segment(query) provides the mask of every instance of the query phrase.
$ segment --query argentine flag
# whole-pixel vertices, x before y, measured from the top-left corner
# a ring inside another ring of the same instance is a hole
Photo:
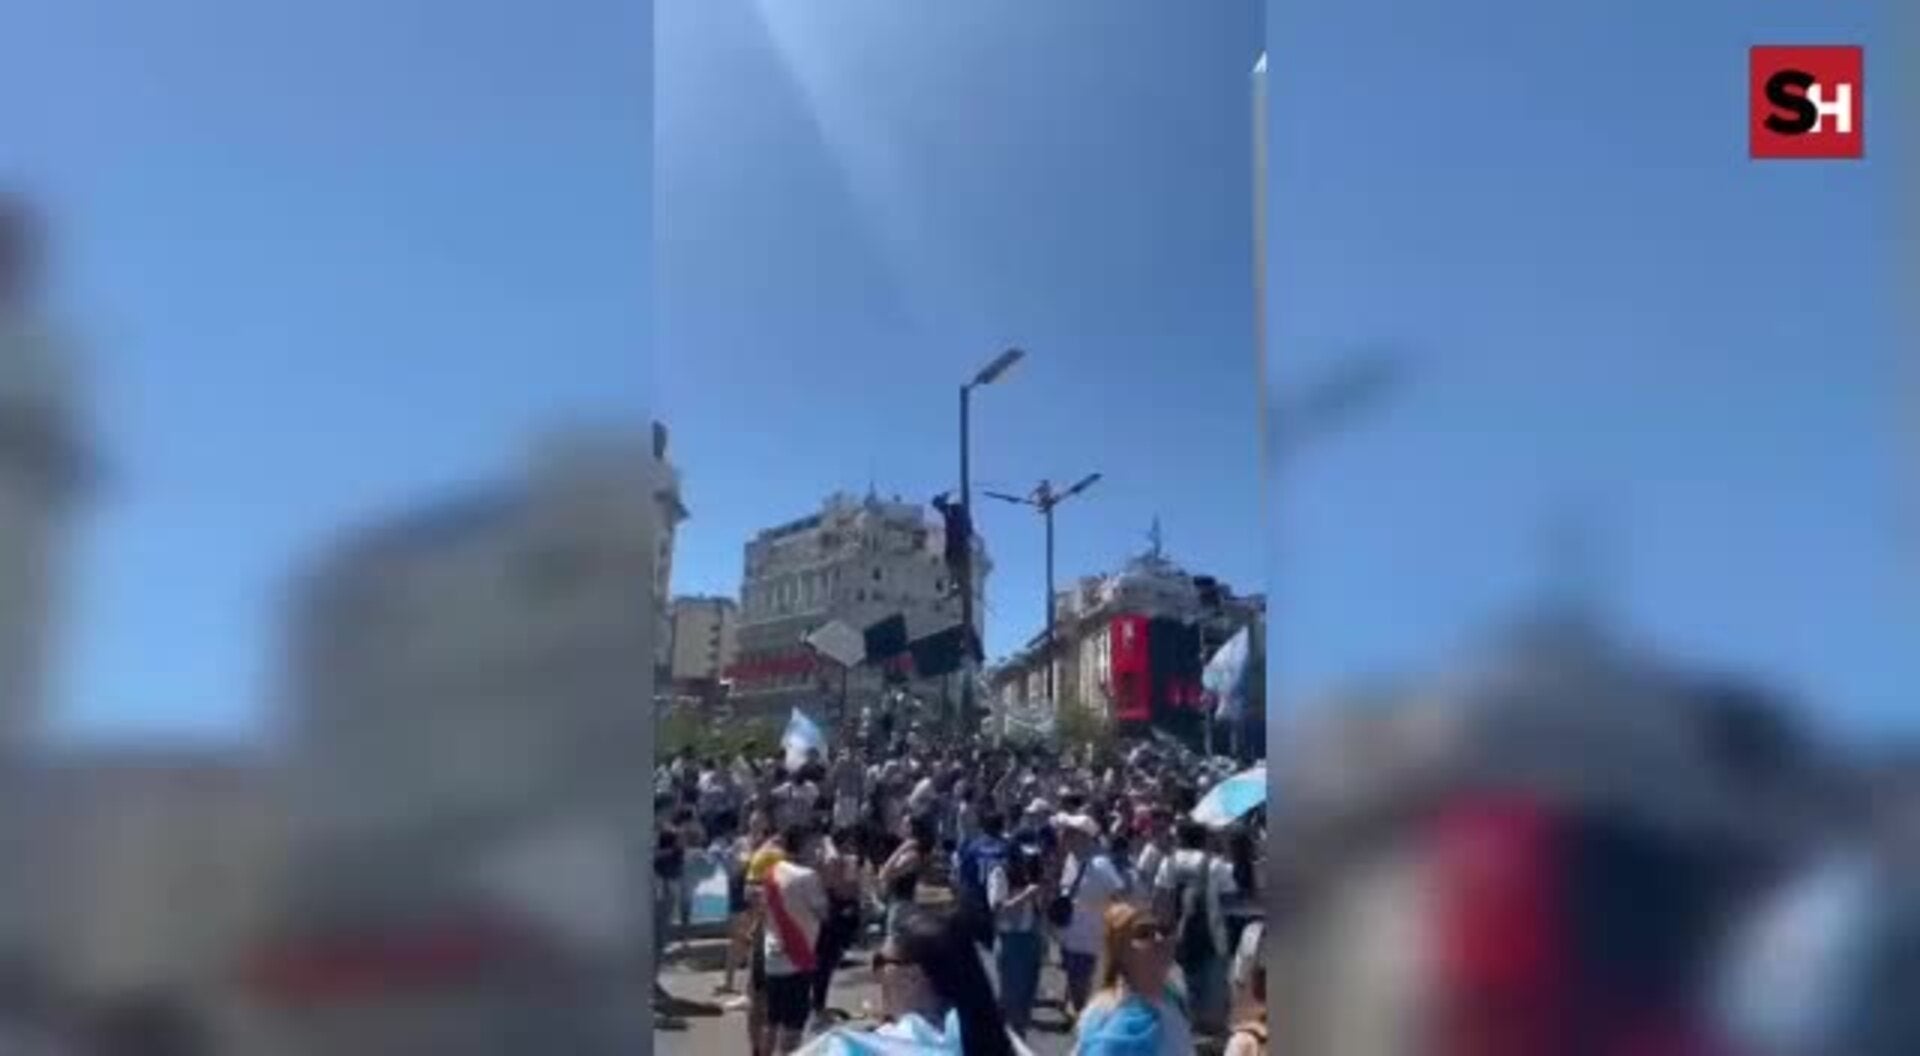
[[[1202,675],[1203,687],[1214,696],[1216,717],[1228,721],[1238,720],[1244,706],[1244,684],[1251,646],[1249,629],[1243,626],[1230,640],[1221,647],[1207,664]]]
[[[943,1026],[937,1026],[914,1014],[909,1014],[892,1023],[871,1031],[842,1027],[827,1032],[797,1051],[793,1056],[962,1056],[963,1049],[957,1015],[949,1013]],[[1015,1056],[1032,1056],[1031,1052],[1018,1038],[1008,1035]]]

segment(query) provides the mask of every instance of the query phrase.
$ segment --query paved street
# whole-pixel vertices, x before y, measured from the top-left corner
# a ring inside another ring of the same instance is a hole
[[[744,1010],[685,1016],[685,1029],[655,1029],[655,1051],[663,1056],[743,1056],[747,1052]],[[866,962],[871,950],[864,950],[850,956],[845,967],[837,975],[829,1005],[858,1017],[872,1012],[879,1002],[878,986]],[[721,972],[706,964],[692,965],[683,960],[670,964],[661,974],[661,982],[674,997],[709,1004],[718,1003],[712,993],[721,980]],[[1066,1056],[1071,1042],[1066,1034],[1037,1028],[1027,1041],[1035,1056]],[[1043,980],[1043,993],[1059,995],[1063,984],[1058,970],[1049,968]],[[1049,1007],[1036,1014],[1044,1026],[1059,1023],[1059,1010]]]

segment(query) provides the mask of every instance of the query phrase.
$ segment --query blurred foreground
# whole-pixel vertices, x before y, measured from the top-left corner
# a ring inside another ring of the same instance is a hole
[[[1728,1054],[1735,1056],[1884,1056],[1920,1052],[1920,1019],[1903,996],[1920,984],[1920,769],[1910,748],[1868,757],[1830,741],[1816,720],[1757,684],[1697,670],[1613,640],[1589,619],[1562,611],[1529,623],[1469,671],[1302,715],[1282,734],[1272,904],[1276,1023],[1282,1051],[1349,1055]]]

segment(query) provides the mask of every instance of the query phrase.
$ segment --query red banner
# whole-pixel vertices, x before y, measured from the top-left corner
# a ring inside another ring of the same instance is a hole
[[[1152,679],[1149,645],[1149,620],[1142,616],[1124,615],[1113,618],[1109,628],[1113,719],[1122,722],[1148,723],[1152,716],[1151,699]]]

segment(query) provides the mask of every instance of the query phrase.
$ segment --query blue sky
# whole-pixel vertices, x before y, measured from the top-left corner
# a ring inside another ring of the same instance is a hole
[[[76,0],[11,13],[0,41],[0,178],[43,193],[61,225],[63,309],[84,338],[99,442],[115,476],[87,514],[71,560],[76,582],[60,690],[68,730],[233,732],[270,700],[280,590],[290,569],[346,526],[513,467],[531,430],[575,415],[641,420],[649,356],[650,11],[626,0],[575,0],[556,9],[501,0],[270,2],[191,0],[159,7]]]
[[[1540,521],[1567,500],[1604,507],[1617,611],[1639,632],[1678,651],[1777,675],[1861,731],[1890,727],[1919,675],[1910,573],[1894,547],[1900,427],[1883,230],[1890,228],[1887,86],[1869,93],[1869,162],[1850,165],[1753,164],[1744,158],[1744,57],[1749,43],[1865,40],[1876,86],[1889,80],[1870,7],[1703,0],[1689,5],[1344,2],[1276,5],[1264,28],[1274,55],[1273,349],[1278,381],[1303,385],[1355,343],[1398,342],[1421,361],[1402,397],[1290,465],[1276,526],[1263,527],[1252,435],[1246,70],[1263,29],[1260,4],[1109,0],[948,4],[719,2],[663,4],[656,53],[644,4],[583,0],[549,12],[518,3],[186,1],[163,12],[73,0],[12,20],[0,46],[0,175],[47,193],[67,236],[63,304],[86,340],[100,439],[118,475],[85,520],[63,693],[72,727],[232,729],[267,699],[279,583],[336,528],[510,466],[530,430],[561,417],[637,415],[651,395],[672,425],[692,511],[678,555],[681,589],[732,591],[745,537],[841,487],[926,496],[953,476],[953,386],[1010,341],[1033,355],[976,404],[975,480],[1009,490],[1100,469],[1108,480],[1060,515],[1062,575],[1108,566],[1140,546],[1156,513],[1177,556],[1251,585],[1271,571],[1282,688],[1309,693],[1352,673],[1440,664],[1540,581]],[[1031,514],[982,508],[995,559],[992,647],[1038,625],[1040,532]]]
[[[1858,733],[1912,724],[1912,687],[1920,684],[1912,552],[1897,549],[1897,488],[1912,485],[1909,426],[1902,422],[1890,290],[1892,65],[1873,6],[1715,0],[1673,5],[1350,0],[1274,6],[1273,330],[1280,381],[1304,380],[1347,342],[1395,339],[1420,358],[1419,379],[1374,421],[1299,457],[1283,492],[1275,553],[1276,673],[1290,691],[1312,693],[1345,672],[1420,668],[1442,662],[1541,580],[1540,519],[1567,501],[1602,507],[1614,610],[1638,633],[1678,652],[1773,675]],[[1745,62],[1750,43],[1867,43],[1869,161],[1858,164],[1755,164],[1745,158]]]
[[[906,5],[880,0],[812,4],[728,1],[661,5],[658,32],[657,399],[673,429],[691,515],[678,540],[676,589],[735,593],[747,537],[812,509],[835,488],[925,498],[957,482],[957,387],[1009,343],[1029,349],[1029,359],[975,398],[975,486],[1022,493],[1044,476],[1063,484],[1098,470],[1106,479],[1057,513],[1059,578],[1112,568],[1142,549],[1156,515],[1173,556],[1250,591],[1263,581],[1253,328],[1250,68],[1262,45],[1262,4],[1245,0],[1182,6],[1151,0],[1018,0]],[[988,651],[1002,653],[1038,631],[1044,614],[1043,528],[1032,511],[975,500],[996,568],[989,589]]]

